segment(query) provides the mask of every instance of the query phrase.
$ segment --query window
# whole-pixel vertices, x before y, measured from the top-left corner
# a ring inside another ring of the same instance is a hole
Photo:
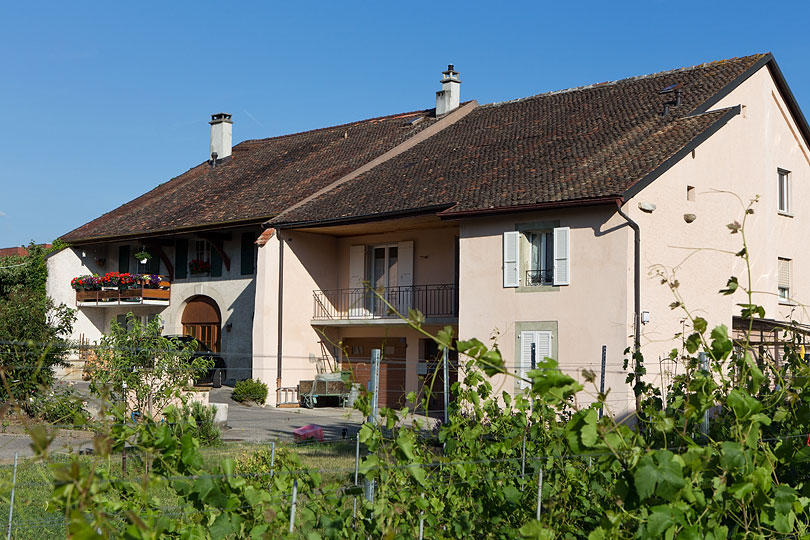
[[[195,255],[194,259],[200,261],[207,262],[211,263],[211,248],[209,242],[206,240],[195,240]]]
[[[570,227],[555,227],[546,230],[538,229],[515,231],[508,231],[503,234],[503,287],[527,287],[568,285],[570,281]]]
[[[548,232],[529,232],[525,235],[528,243],[530,252],[524,282],[525,286],[553,285],[553,270],[554,266],[553,247],[553,232]]]
[[[778,209],[780,213],[790,214],[791,210],[791,195],[790,176],[790,172],[782,169],[778,169]]]
[[[789,303],[790,301],[791,259],[779,258],[778,261],[778,299],[780,303]]]

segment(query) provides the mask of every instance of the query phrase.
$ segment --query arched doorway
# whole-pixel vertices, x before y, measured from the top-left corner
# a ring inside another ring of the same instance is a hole
[[[221,316],[219,308],[214,300],[205,296],[195,296],[188,303],[183,312],[181,320],[184,335],[192,336],[215,352],[220,352],[221,336]]]

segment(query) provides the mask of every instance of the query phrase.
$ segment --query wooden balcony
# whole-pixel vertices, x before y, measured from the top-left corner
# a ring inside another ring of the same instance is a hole
[[[106,307],[140,305],[153,305],[168,306],[170,302],[170,283],[166,281],[161,281],[159,288],[148,288],[142,287],[120,290],[76,291],[76,307]]]

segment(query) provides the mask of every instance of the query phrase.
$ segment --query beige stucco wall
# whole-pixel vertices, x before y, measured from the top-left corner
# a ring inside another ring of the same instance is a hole
[[[810,200],[810,152],[803,141],[795,139],[800,132],[791,118],[786,121],[787,107],[776,89],[767,68],[763,68],[717,104],[716,108],[743,104],[743,112],[626,204],[626,212],[640,224],[642,239],[642,309],[650,312],[651,322],[643,327],[643,349],[652,380],[660,383],[660,374],[656,373],[658,359],[666,356],[673,347],[673,335],[682,330],[683,311],[668,308],[674,299],[669,289],[647,274],[654,274],[658,264],[669,272],[675,269],[686,305],[696,315],[708,320],[710,328],[721,323],[731,328],[731,317],[741,311],[735,304],[747,301],[742,292],[726,297],[717,294],[730,276],[737,276],[743,285],[749,284],[743,260],[721,251],[737,252],[742,248],[741,235],[730,235],[726,224],[744,219],[744,204],[760,196],[745,224],[752,265],[753,290],[759,291],[753,301],[765,307],[767,318],[791,318],[806,324],[810,321],[805,310],[779,304],[777,296],[777,258],[793,259],[792,294],[799,303],[810,302],[810,289],[804,279],[805,269],[810,268],[810,255],[804,245],[806,231],[810,230],[810,210],[806,201]],[[791,171],[793,217],[781,216],[777,210],[777,167]],[[650,214],[639,211],[639,202],[655,203],[656,210]],[[687,185],[696,187],[696,201],[687,201]],[[684,214],[695,214],[696,220],[690,224],[685,223]]]
[[[347,328],[326,328],[312,325],[314,310],[313,291],[349,287],[349,250],[352,245],[369,245],[414,241],[413,279],[415,285],[453,283],[455,270],[454,251],[455,238],[458,232],[454,226],[428,229],[412,229],[383,234],[362,234],[341,237],[297,231],[282,231],[284,246],[283,292],[282,387],[295,387],[301,379],[311,379],[317,372],[316,364],[322,353],[320,342],[323,338],[331,354],[343,337],[374,337],[386,335],[408,338],[408,370],[406,380],[409,391],[417,388],[418,335],[400,325],[361,324]],[[272,390],[267,403],[276,406],[276,389],[278,342],[278,235],[259,250],[254,331],[254,376],[264,381]]]
[[[626,372],[622,370],[623,354],[632,333],[632,299],[626,293],[632,276],[631,236],[629,227],[615,213],[615,207],[595,207],[587,209],[523,213],[461,222],[460,259],[460,307],[459,330],[461,339],[477,338],[488,344],[496,342],[510,371],[517,371],[517,333],[524,323],[557,323],[556,345],[557,359],[563,369],[574,375],[586,367],[599,373],[602,344],[607,346],[606,388],[611,388],[610,401],[620,410],[625,408],[629,390],[624,383]],[[571,285],[544,290],[540,287],[522,289],[504,288],[502,270],[503,232],[514,231],[519,224],[559,221],[559,226],[570,227],[571,265]],[[515,390],[515,378],[498,376],[493,383],[498,392]]]
[[[111,322],[119,315],[132,311],[136,315],[159,314],[164,322],[164,334],[182,334],[182,314],[189,300],[196,295],[204,295],[213,299],[218,305],[222,319],[221,342],[221,353],[226,362],[228,379],[240,380],[251,376],[253,325],[253,309],[255,297],[255,275],[241,275],[240,235],[249,229],[237,229],[222,243],[231,260],[230,271],[223,266],[221,277],[195,276],[175,280],[172,284],[170,306],[149,305],[105,307],[82,307],[77,309],[77,319],[71,338],[77,340],[82,337],[91,343],[98,341],[103,334],[109,331]],[[123,243],[107,243],[66,249],[49,257],[48,268],[47,293],[58,303],[63,303],[72,308],[76,308],[76,293],[69,285],[73,277],[86,274],[102,274],[118,270],[119,245],[130,245],[130,255],[133,256],[137,241]],[[175,260],[174,246],[164,246],[163,250],[171,261]],[[193,235],[187,235],[190,246],[189,261],[193,256]],[[130,261],[130,272],[136,272],[136,262],[133,257]],[[160,274],[168,274],[165,265],[161,262]],[[230,323],[230,332],[224,327]],[[103,259],[104,265],[97,264]]]

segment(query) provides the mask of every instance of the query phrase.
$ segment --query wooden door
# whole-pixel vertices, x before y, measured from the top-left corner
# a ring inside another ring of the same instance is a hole
[[[205,345],[214,352],[219,352],[221,343],[221,318],[219,309],[215,302],[210,297],[198,296],[189,301],[183,312],[181,320],[183,328],[183,334],[193,337]]]
[[[398,408],[405,404],[406,358],[406,338],[345,338],[343,342],[344,356],[342,363],[342,369],[352,371],[353,382],[361,384],[364,389],[368,387],[371,371],[371,350],[378,348],[382,350],[382,361],[380,367],[379,394],[379,406]]]

